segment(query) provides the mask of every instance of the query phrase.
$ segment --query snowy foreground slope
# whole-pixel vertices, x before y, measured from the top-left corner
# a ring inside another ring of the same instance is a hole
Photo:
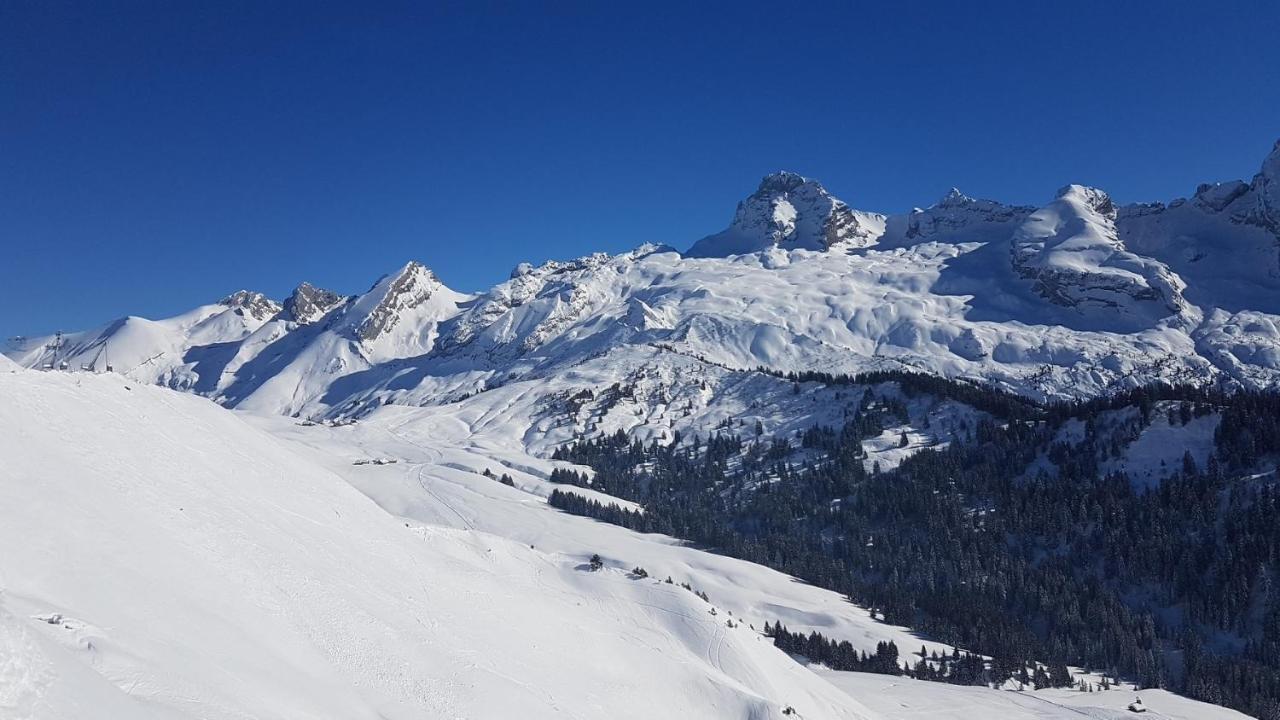
[[[200,398],[107,376],[0,370],[0,548],[0,643],[0,717],[6,718],[566,718],[631,717],[766,718],[793,706],[802,718],[991,717],[1120,717],[1127,691],[1090,694],[1013,693],[812,670],[788,657],[753,629],[767,619],[838,633],[863,647],[888,638],[907,648],[924,643],[904,629],[883,626],[837,596],[757,566],[555,511],[543,503],[545,461],[513,454],[501,459],[473,442],[472,419],[416,416],[432,409],[389,408],[355,425],[303,425],[285,418],[236,415]],[[1244,716],[1159,692],[1142,693],[1157,717],[1223,719]],[[515,476],[510,488],[480,474],[486,468]],[[592,573],[583,566],[593,551],[605,557],[605,569]],[[655,577],[640,580],[627,571],[639,564]],[[709,595],[708,603],[678,585],[683,581]],[[375,456],[395,464],[352,464]]]
[[[0,547],[0,716],[8,718],[280,718],[739,717],[774,717],[788,704],[805,709],[805,717],[868,718],[876,716],[744,627],[729,628],[707,603],[679,587],[634,579],[621,569],[586,572],[582,553],[547,552],[489,534],[402,521],[388,514],[329,471],[308,462],[208,401],[107,376],[85,377],[20,372],[0,374]]]

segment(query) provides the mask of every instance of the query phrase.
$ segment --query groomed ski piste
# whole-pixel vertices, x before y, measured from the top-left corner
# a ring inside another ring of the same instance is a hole
[[[507,433],[528,431],[507,419],[522,411],[519,384],[486,393],[484,401],[420,408],[385,406],[349,425],[229,411],[204,398],[132,381],[118,375],[21,370],[0,364],[0,623],[0,718],[771,718],[790,711],[799,718],[1120,718],[1138,693],[1152,717],[1216,720],[1246,716],[1158,691],[1013,691],[924,683],[897,677],[826,671],[784,654],[759,632],[766,620],[823,632],[866,648],[891,639],[906,653],[944,646],[876,621],[841,597],[762,567],[557,511],[545,504],[551,462],[517,450]],[[510,488],[483,474],[511,475]]]

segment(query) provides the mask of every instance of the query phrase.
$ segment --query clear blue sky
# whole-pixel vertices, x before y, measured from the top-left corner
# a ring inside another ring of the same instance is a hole
[[[409,259],[420,259],[460,291],[489,287],[519,262],[625,249],[650,240],[682,247],[722,227],[762,174],[783,167],[817,178],[856,208],[893,212],[930,204],[953,185],[973,195],[1026,203],[1044,202],[1067,181],[1098,185],[1122,202],[1186,196],[1202,181],[1251,177],[1280,132],[1280,2],[823,3],[487,3],[75,2],[10,0],[0,7],[0,335],[88,327],[124,314],[164,317],[247,286],[282,298],[301,280],[353,293]]]

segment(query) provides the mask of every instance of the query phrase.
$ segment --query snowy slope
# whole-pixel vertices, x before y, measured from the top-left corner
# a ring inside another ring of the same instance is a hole
[[[923,637],[906,628],[885,625],[838,594],[798,582],[776,571],[732,558],[711,554],[661,535],[644,534],[551,510],[540,500],[554,487],[544,480],[555,463],[502,450],[512,444],[502,439],[509,403],[528,391],[510,387],[494,392],[489,411],[473,414],[471,404],[439,408],[386,407],[352,425],[302,424],[278,417],[247,418],[347,479],[390,512],[429,524],[497,534],[554,554],[575,554],[587,547],[618,568],[643,567],[652,577],[673,579],[707,593],[718,614],[755,628],[780,620],[794,631],[815,630],[851,643],[856,649],[873,652],[878,642],[893,641],[906,653],[922,646],[946,655],[952,648]],[[1093,694],[1066,690],[1017,693],[1010,691],[911,681],[903,678],[828,671],[815,667],[818,674],[884,718],[949,718],[953,720],[985,720],[989,718],[1117,718],[1134,695],[1130,686]],[[1158,691],[1141,691],[1154,717],[1210,720],[1244,718],[1242,714]],[[514,487],[507,487],[484,475],[484,471],[512,476]],[[399,461],[388,465],[354,464],[375,457]],[[582,489],[559,486],[563,490],[597,495]],[[1095,684],[1100,678],[1084,675]]]
[[[0,554],[0,717],[9,718],[574,718],[619,717],[780,718],[788,706],[805,718],[903,718],[895,709],[925,703],[961,720],[981,720],[1032,705],[1048,720],[1079,717],[1075,705],[1115,707],[1129,696],[1023,694],[815,671],[777,651],[755,628],[780,619],[793,629],[817,629],[871,650],[881,640],[949,651],[902,628],[882,625],[835,593],[810,587],[769,569],[553,510],[543,502],[551,462],[514,451],[506,421],[532,389],[517,384],[482,394],[489,406],[383,407],[353,424],[311,424],[280,417],[230,413],[201,398],[131,382],[118,376],[17,371],[0,377],[0,546],[22,550]],[[1225,720],[1238,714],[1158,693],[1147,700],[1152,709],[1189,708],[1182,716]],[[767,384],[725,389],[716,409],[772,391]],[[841,401],[815,385],[793,400],[797,403]],[[605,558],[605,569],[591,573],[584,564],[593,552]],[[482,475],[484,469],[514,476],[514,488]],[[374,457],[398,461],[391,465],[353,464]],[[708,594],[709,603],[680,587],[681,582]],[[648,580],[627,572],[638,565],[649,570]]]
[[[4,717],[204,718],[637,717],[778,717],[785,704],[805,709],[804,717],[870,718],[876,715],[782,654],[749,627],[732,627],[705,602],[679,587],[633,578],[616,562],[598,573],[583,569],[590,546],[551,552],[481,532],[403,521],[383,511],[334,474],[301,458],[208,401],[105,376],[18,373],[0,375],[0,493],[0,545],[21,550],[0,555],[0,705]]]
[[[93,330],[12,341],[8,354],[22,365],[33,367],[66,363],[75,371],[85,365],[92,365],[101,372],[109,363],[119,372],[128,372],[142,382],[173,384],[181,359],[192,346],[216,346],[241,340],[262,325],[280,307],[258,294],[239,292],[216,303],[199,307],[177,316],[155,321],[133,316],[120,319]]]
[[[988,718],[1004,720],[1054,720],[1058,718],[1071,718],[1075,720],[1128,720],[1139,717],[1154,720],[1245,720],[1248,716],[1233,710],[1207,705],[1159,690],[1144,690],[1137,692],[1126,690],[1086,693],[1061,689],[1030,692],[1013,692],[954,686],[939,688],[937,683],[859,673],[823,671],[822,676],[855,697],[859,698],[886,720],[969,720],[973,718]],[[1127,706],[1139,698],[1147,713],[1140,715],[1129,712]]]

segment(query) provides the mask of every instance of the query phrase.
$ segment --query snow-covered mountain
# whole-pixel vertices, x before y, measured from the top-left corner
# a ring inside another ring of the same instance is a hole
[[[700,240],[686,254],[691,257],[718,257],[755,252],[772,248],[791,249],[826,250],[838,244],[861,246],[869,245],[884,232],[885,216],[852,210],[842,201],[830,195],[820,183],[791,172],[784,171],[765,176],[756,192],[741,202],[728,229]]]
[[[452,291],[421,263],[409,262],[350,297],[304,283],[281,302],[247,290],[168,319],[124,318],[88,331],[15,341],[0,362],[0,546],[23,550],[0,554],[0,716],[25,717],[780,717],[789,706],[806,718],[1125,717],[1130,693],[1002,692],[828,671],[794,662],[756,631],[767,620],[840,638],[869,653],[882,641],[947,653],[951,648],[879,621],[844,597],[751,563],[554,510],[547,505],[553,451],[576,439],[615,433],[664,442],[723,429],[789,439],[815,424],[838,426],[872,398],[902,403],[901,416],[861,444],[867,466],[890,469],[914,452],[959,441],[986,411],[961,401],[876,381],[860,386],[791,381],[787,371],[914,370],[982,382],[1035,398],[1092,396],[1157,380],[1260,387],[1280,381],[1280,147],[1279,143],[1252,181],[1203,186],[1188,200],[1117,208],[1103,191],[1073,184],[1038,209],[949,194],[931,207],[892,217],[852,209],[815,182],[791,173],[772,174],[738,207],[727,230],[699,241],[685,255],[664,245],[518,267],[496,287],[475,296]],[[1153,487],[1186,455],[1205,463],[1219,419],[1214,413],[1177,425],[1158,416],[1101,462]],[[1240,714],[1155,691],[1142,691],[1152,710],[1170,718],[1241,718]],[[570,491],[612,502],[597,488]]]
[[[686,254],[651,244],[626,253],[518,266],[508,280],[474,297],[451,291],[420,263],[409,263],[351,299],[304,284],[281,304],[246,291],[165,321],[126,318],[85,333],[30,339],[7,353],[26,367],[65,362],[73,368],[107,357],[116,370],[136,379],[194,391],[235,407],[312,416],[350,412],[387,402],[427,404],[451,401],[515,381],[566,378],[583,362],[632,347],[658,348],[727,367],[850,373],[876,369],[911,369],[988,383],[1036,398],[1090,396],[1159,380],[1261,387],[1280,381],[1280,151],[1278,144],[1252,181],[1201,186],[1190,200],[1117,207],[1102,190],[1071,184],[1041,209],[968,198],[955,189],[930,208],[891,217],[852,209],[815,181],[787,172],[770,175],[738,207],[727,230],[696,242]]]
[[[1128,252],[1118,237],[1115,206],[1105,193],[1096,189],[1073,185],[1062,189],[1054,202],[1030,215],[1014,233],[1011,246],[1011,263],[1018,275],[1033,282],[1033,290],[1050,302],[1086,313],[1118,312],[1120,322],[1133,321],[1139,329],[1182,311],[1182,282],[1160,262]]]
[[[628,570],[645,559],[604,535],[566,551],[480,532],[403,520],[383,510],[322,464],[295,453],[211,402],[109,376],[79,377],[23,371],[0,374],[0,544],[14,551],[0,555],[0,717],[18,719],[246,718],[522,718],[695,716],[700,717],[779,717],[787,705],[805,708],[805,717],[856,720],[876,717],[853,699],[776,650],[768,640],[680,586],[633,577]],[[477,475],[496,502],[515,508],[525,529],[572,520],[543,505],[520,507],[531,496]],[[405,476],[421,492],[436,483],[415,466]],[[592,573],[585,564],[594,551],[611,558],[607,567]],[[679,573],[677,550],[661,572]]]

